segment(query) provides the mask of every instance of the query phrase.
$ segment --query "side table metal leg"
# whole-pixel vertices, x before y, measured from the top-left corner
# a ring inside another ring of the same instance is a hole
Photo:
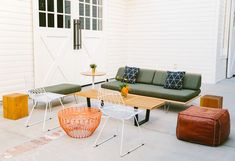
[[[92,89],[95,89],[95,76],[92,76]]]

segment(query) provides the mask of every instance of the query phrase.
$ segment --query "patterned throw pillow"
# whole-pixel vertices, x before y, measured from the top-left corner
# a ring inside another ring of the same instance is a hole
[[[136,81],[137,75],[139,71],[139,68],[134,67],[130,67],[126,66],[124,72],[123,78],[123,82],[134,84]]]
[[[176,72],[168,71],[167,72],[167,77],[165,83],[164,88],[173,89],[178,89],[178,90],[182,89],[183,85],[183,81],[185,74],[185,72],[181,71]]]

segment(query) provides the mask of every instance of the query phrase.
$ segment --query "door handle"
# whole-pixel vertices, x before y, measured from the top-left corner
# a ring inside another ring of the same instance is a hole
[[[81,23],[79,19],[74,19],[73,22],[73,35],[74,33],[73,38],[73,42],[74,50],[78,50],[82,48],[82,36]]]

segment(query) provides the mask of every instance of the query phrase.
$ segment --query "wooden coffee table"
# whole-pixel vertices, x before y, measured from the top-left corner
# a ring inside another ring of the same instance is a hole
[[[132,106],[136,109],[140,108],[141,109],[145,109],[146,111],[145,119],[138,121],[138,115],[136,115],[137,120],[139,124],[140,125],[141,125],[149,121],[150,114],[150,110],[155,109],[153,108],[158,108],[164,105],[165,104],[165,100],[162,100],[157,98],[144,96],[131,94],[128,94],[128,96],[124,98],[125,105]],[[91,90],[86,90],[79,92],[76,93],[77,96],[86,97],[87,101],[87,106],[89,107],[91,106],[90,99],[97,99],[98,93],[99,92],[95,89],[89,89]],[[134,123],[136,127],[137,125],[137,123],[134,119]]]

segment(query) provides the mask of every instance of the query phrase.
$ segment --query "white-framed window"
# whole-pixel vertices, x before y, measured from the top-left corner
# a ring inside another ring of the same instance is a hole
[[[102,0],[79,0],[79,18],[81,22],[81,29],[90,30],[101,31],[102,29],[102,25],[103,9],[102,4],[103,6]]]
[[[39,18],[39,27],[62,28],[71,28],[71,2],[68,0],[38,0]]]

